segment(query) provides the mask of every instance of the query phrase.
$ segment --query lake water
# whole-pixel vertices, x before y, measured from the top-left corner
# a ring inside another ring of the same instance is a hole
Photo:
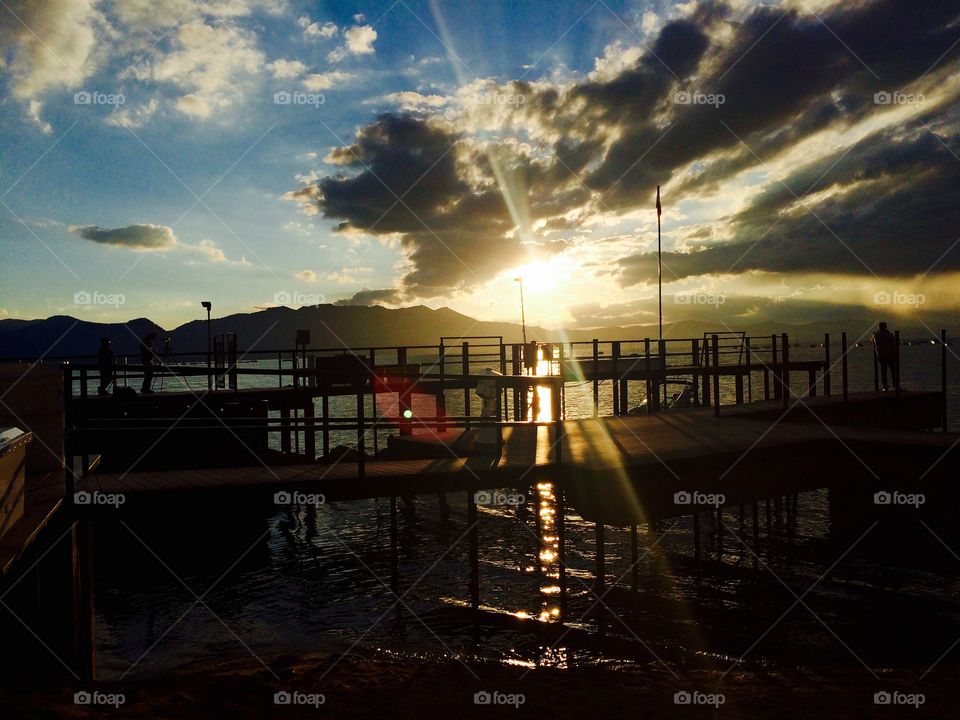
[[[404,654],[564,667],[585,663],[664,663],[671,667],[729,668],[746,651],[746,666],[817,666],[928,667],[960,634],[956,557],[935,537],[954,539],[947,528],[909,527],[895,539],[880,531],[862,538],[832,526],[827,490],[800,494],[796,516],[772,512],[769,532],[761,505],[761,543],[753,547],[749,519],[730,507],[722,518],[727,530],[721,543],[714,518],[702,517],[703,559],[693,561],[690,516],[639,529],[638,593],[630,591],[631,546],[629,529],[606,528],[607,582],[619,581],[598,606],[591,591],[595,562],[594,526],[569,509],[566,516],[568,581],[567,636],[558,634],[553,487],[547,482],[527,489],[528,508],[479,506],[481,604],[489,611],[480,621],[469,611],[465,494],[410,498],[400,502],[400,609],[389,589],[389,501],[384,499],[279,508],[217,507],[218,523],[229,520],[230,533],[209,532],[210,508],[181,508],[160,517],[99,526],[96,541],[97,641],[102,677],[153,674],[228,658],[293,653],[326,652],[368,647]],[[903,387],[936,390],[940,383],[939,346],[903,347]],[[850,392],[873,389],[872,358],[867,348],[850,352]],[[567,416],[592,415],[591,384],[566,388]],[[955,431],[960,413],[960,362],[950,354],[949,420]],[[791,347],[791,358],[822,357],[821,349]],[[448,412],[462,411],[462,392],[449,393]],[[335,402],[334,413],[352,415],[350,398]],[[601,413],[610,413],[609,385],[601,389]],[[541,630],[528,628],[519,618],[542,618]],[[632,383],[630,403],[640,401],[640,383]],[[839,365],[833,372],[834,392],[840,389]],[[839,558],[843,558],[824,580],[819,576]],[[799,595],[805,599],[778,621]],[[432,415],[432,403],[413,410]],[[201,595],[209,610],[186,589]],[[354,440],[350,433],[333,443]]]

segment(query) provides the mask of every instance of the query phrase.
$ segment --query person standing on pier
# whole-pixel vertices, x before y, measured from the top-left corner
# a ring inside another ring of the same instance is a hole
[[[889,391],[888,378],[888,371],[892,370],[894,386],[899,388],[899,369],[897,365],[897,350],[895,336],[887,328],[887,322],[880,322],[878,329],[873,335],[872,339],[876,358],[880,367],[883,391]]]
[[[150,332],[145,337],[141,344],[140,353],[141,364],[144,368],[144,377],[141,389],[141,393],[146,394],[151,394],[154,392],[151,387],[154,371],[153,367],[156,360],[156,356],[154,348],[154,341],[158,335],[154,332]]]
[[[111,342],[109,338],[103,337],[100,342],[100,346],[97,353],[97,357],[100,379],[98,390],[98,395],[105,396],[109,394],[109,388],[115,381],[115,355],[110,346]]]

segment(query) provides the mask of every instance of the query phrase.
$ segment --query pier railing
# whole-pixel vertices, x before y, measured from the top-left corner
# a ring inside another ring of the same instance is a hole
[[[608,340],[538,343],[535,357],[525,344],[466,340],[453,344],[343,348],[301,347],[294,350],[248,350],[216,368],[197,352],[163,354],[153,369],[161,390],[170,389],[164,385],[164,378],[206,376],[209,390],[235,391],[242,376],[255,376],[263,387],[272,375],[276,387],[317,389],[331,361],[352,357],[389,382],[378,390],[390,392],[392,383],[415,382],[418,392],[430,384],[430,393],[440,397],[447,390],[462,390],[465,410],[471,406],[470,390],[476,383],[471,378],[492,370],[503,376],[561,376],[567,384],[592,384],[594,416],[600,414],[600,384],[612,383],[612,414],[625,414],[631,410],[627,389],[631,381],[643,381],[647,408],[654,412],[672,400],[666,388],[670,382],[683,381],[689,384],[694,405],[719,407],[724,398],[736,403],[790,398],[791,378],[803,377],[798,393],[830,395],[833,391],[832,374],[840,371],[842,388],[846,393],[846,334],[839,354],[831,346],[831,336],[827,333],[818,345],[819,358],[790,358],[792,344],[786,334],[765,336],[717,332],[699,338]],[[130,356],[118,356],[115,368],[117,386],[133,386],[142,381],[144,368]],[[76,358],[73,394],[84,394],[88,381],[98,375],[90,357]],[[879,389],[879,376],[874,363],[874,388]],[[515,401],[514,420],[523,414]],[[336,387],[317,395],[337,394]]]

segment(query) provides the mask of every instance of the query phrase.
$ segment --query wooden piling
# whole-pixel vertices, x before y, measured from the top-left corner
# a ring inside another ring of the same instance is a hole
[[[948,425],[947,400],[947,342],[946,329],[941,329],[940,333],[941,351],[941,396],[942,430],[947,433]]]
[[[595,338],[592,342],[593,362],[593,415],[595,419],[599,416],[599,340]]]
[[[391,589],[395,596],[399,596],[399,577],[398,546],[398,527],[397,496],[390,496],[390,567]]]
[[[848,351],[847,334],[844,330],[841,335],[841,368],[842,390],[842,398],[844,403],[848,402],[848,360],[847,355]]]
[[[596,553],[596,563],[595,592],[598,597],[602,595],[605,583],[605,528],[603,523],[598,521],[595,525]]]
[[[476,611],[479,607],[479,553],[478,522],[475,492],[468,489],[467,494],[468,551],[470,568],[469,588],[471,607]]]
[[[612,411],[614,416],[621,415],[619,390],[618,369],[618,363],[620,352],[620,341],[613,341],[611,344],[611,365],[612,369],[611,378],[612,402]]]
[[[696,559],[700,559],[701,555],[700,521],[699,514],[697,511],[692,514],[693,528],[694,556]]]
[[[717,334],[713,334],[712,339],[713,377],[713,389],[714,411],[715,416],[719,417],[720,413],[720,397],[719,354],[719,339]]]
[[[564,490],[560,484],[556,483],[554,487],[556,502],[555,526],[557,531],[558,541],[558,583],[560,590],[560,615],[561,621],[565,620],[567,613],[567,586],[566,563],[566,541],[565,518],[565,501]]]
[[[789,341],[787,333],[781,334],[782,346],[782,359],[783,407],[785,410],[789,407],[789,403],[791,394],[790,387],[789,348]]]
[[[831,394],[831,363],[830,340],[830,333],[825,333],[824,340],[824,353],[825,357],[824,361],[823,384],[823,392],[824,396],[829,397]]]

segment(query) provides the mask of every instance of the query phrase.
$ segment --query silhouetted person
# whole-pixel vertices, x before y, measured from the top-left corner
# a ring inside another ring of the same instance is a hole
[[[110,346],[111,342],[109,338],[103,337],[100,342],[100,346],[97,353],[97,357],[100,379],[98,390],[98,395],[105,396],[109,394],[109,388],[115,381],[115,355]]]
[[[887,322],[880,322],[878,329],[873,335],[872,339],[876,358],[880,367],[883,391],[889,391],[888,372],[891,369],[895,388],[899,386],[899,369],[897,365],[897,348],[895,336],[887,328]]]
[[[524,370],[526,374],[536,374],[536,370],[538,362],[538,343],[534,340],[530,340],[524,347]]]
[[[149,332],[141,343],[140,354],[140,359],[141,363],[144,367],[144,378],[140,393],[149,394],[154,392],[150,387],[152,382],[154,371],[153,367],[155,363],[156,359],[154,348],[154,341],[156,338],[156,332]]]

